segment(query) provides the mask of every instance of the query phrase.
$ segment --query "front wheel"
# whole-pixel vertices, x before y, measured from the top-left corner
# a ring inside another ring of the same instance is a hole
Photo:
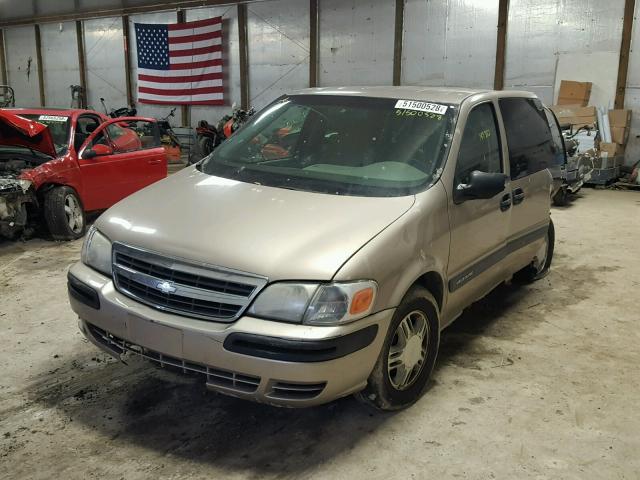
[[[65,186],[58,186],[46,192],[44,199],[44,217],[48,228],[52,236],[55,240],[71,240],[80,238],[84,235],[85,229],[85,214],[81,203],[76,193],[72,188]]]
[[[381,410],[396,410],[408,407],[419,399],[429,379],[435,363],[439,346],[439,330],[438,309],[436,301],[426,289],[414,286],[407,294],[395,312],[379,357],[369,378],[365,389],[355,395],[358,399]]]

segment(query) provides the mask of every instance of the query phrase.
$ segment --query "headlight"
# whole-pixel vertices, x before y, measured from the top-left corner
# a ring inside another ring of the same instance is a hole
[[[251,307],[248,313],[259,317],[291,322],[318,325],[331,325],[347,323],[363,317],[371,313],[378,285],[373,281],[356,281],[358,282],[321,284],[315,283],[291,283],[285,282],[272,284],[261,293]]]
[[[111,242],[92,225],[87,234],[82,249],[81,257],[82,263],[89,266],[110,277],[112,276]]]

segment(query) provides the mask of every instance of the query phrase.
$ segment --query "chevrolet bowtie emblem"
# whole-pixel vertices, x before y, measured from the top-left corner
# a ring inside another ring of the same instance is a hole
[[[167,281],[159,282],[156,286],[157,289],[166,294],[174,293],[177,289],[176,288],[173,284]]]

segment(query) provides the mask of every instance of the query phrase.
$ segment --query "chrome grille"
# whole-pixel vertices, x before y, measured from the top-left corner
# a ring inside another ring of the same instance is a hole
[[[256,391],[260,383],[260,377],[246,375],[230,371],[218,369],[197,363],[190,362],[153,351],[128,342],[115,336],[110,333],[91,324],[87,324],[90,332],[97,341],[119,354],[126,352],[140,356],[157,363],[162,367],[174,368],[184,373],[194,372],[206,376],[207,385],[245,393],[252,393]]]
[[[229,322],[239,317],[250,302],[266,283],[266,278],[221,268],[194,264],[180,259],[172,258],[115,242],[113,249],[113,276],[116,289],[122,293],[155,308],[187,316],[214,321]]]

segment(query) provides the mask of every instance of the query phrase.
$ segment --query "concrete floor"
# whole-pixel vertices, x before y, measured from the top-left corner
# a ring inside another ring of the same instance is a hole
[[[440,355],[431,388],[411,409],[393,414],[376,413],[347,398],[322,407],[305,410],[287,410],[249,403],[208,392],[197,380],[182,380],[135,359],[126,366],[109,359],[81,337],[66,298],[66,268],[78,258],[81,242],[57,243],[41,240],[0,244],[0,478],[67,479],[219,478],[224,479],[271,478],[313,479],[460,478],[640,479],[640,336],[639,332],[640,236],[640,195],[636,192],[584,190],[571,206],[551,212],[557,229],[556,255],[551,275],[531,287],[502,286],[444,332]]]

